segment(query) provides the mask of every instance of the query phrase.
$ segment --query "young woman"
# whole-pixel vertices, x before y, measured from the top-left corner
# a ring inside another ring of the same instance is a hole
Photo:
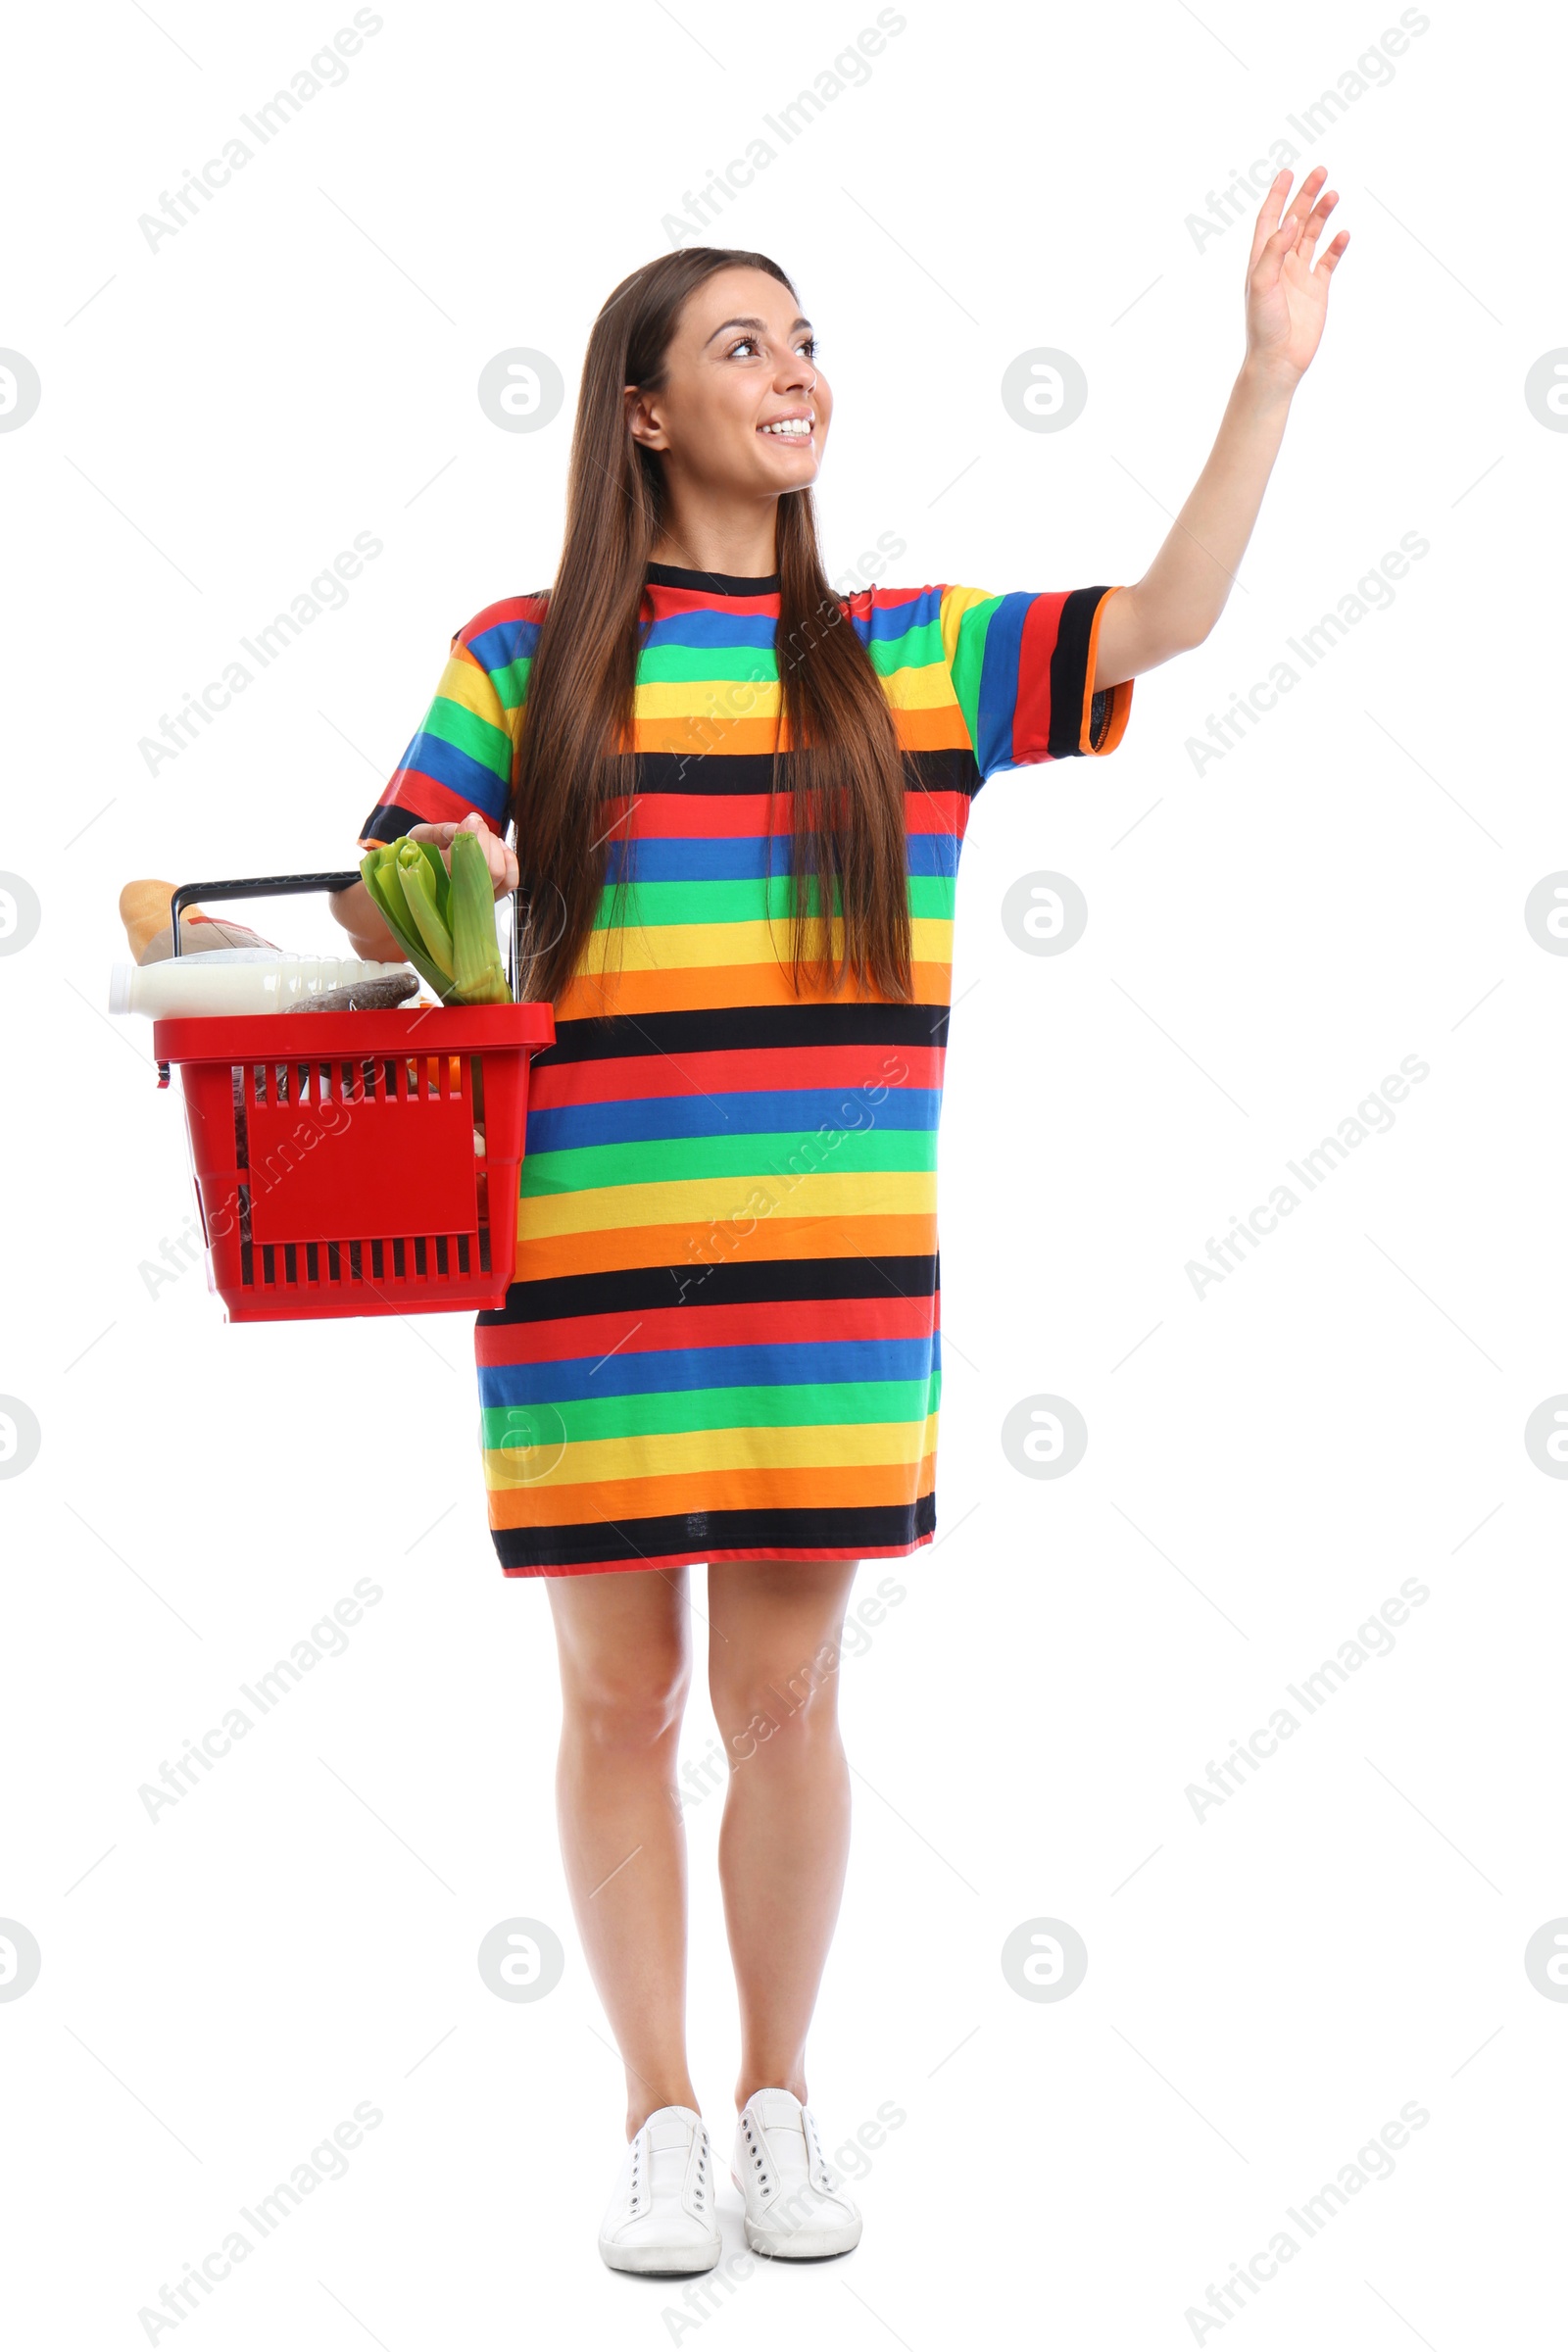
[[[575,1920],[627,2071],[626,2147],[599,2244],[608,2265],[637,2272],[701,2272],[719,2259],[715,2169],[684,2047],[686,1856],[674,1767],[691,1670],[689,1566],[707,1562],[708,1684],[730,1764],[718,1860],[743,2030],[731,2168],[754,2250],[796,2259],[847,2251],[862,2227],[807,2105],[805,2044],[845,1880],[851,1794],[835,1710],[840,1636],[858,1561],[906,1556],[933,1539],[940,1363],[935,1173],[957,861],[971,800],[992,768],[1112,751],[1128,723],[1133,678],[1207,638],[1249,540],[1296,388],[1317,346],[1343,232],[1312,262],[1335,198],[1314,170],[1280,221],[1292,175],[1279,174],[1258,218],[1247,276],[1247,352],[1210,457],[1173,530],[1136,585],[1000,595],[949,584],[833,594],[818,556],[812,498],[833,404],[791,280],[762,254],[686,247],[634,271],[607,299],[590,335],[572,442],[564,546],[552,590],[491,604],[457,633],[433,701],[361,840],[478,834],[500,896],[521,887],[533,996],[553,1001],[558,1042],[534,1060],[513,1288],[476,1325],[490,1527],[505,1574],[548,1579],[564,1694],[557,1803]],[[334,904],[361,954],[397,956],[361,884]],[[911,346],[889,396],[929,401]]]

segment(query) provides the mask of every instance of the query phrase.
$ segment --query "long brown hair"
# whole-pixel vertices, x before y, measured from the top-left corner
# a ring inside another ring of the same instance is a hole
[[[662,460],[634,440],[625,415],[624,386],[660,391],[682,304],[715,270],[741,267],[764,270],[795,295],[788,275],[764,254],[689,246],[661,257],[625,277],[602,306],[587,344],[570,454],[564,547],[530,670],[511,806],[532,943],[529,994],[551,1001],[564,993],[587,945],[608,873],[612,802],[631,802],[636,776],[631,721],[646,568],[665,514]],[[806,487],[776,500],[777,652],[782,710],[793,750],[791,984],[799,995],[809,960],[813,980],[837,993],[846,970],[893,1000],[912,996],[902,754],[884,689],[823,570],[811,491]],[[843,912],[842,956],[832,956],[827,917]],[[772,791],[780,790],[778,730],[774,731]],[[807,958],[808,921],[820,937],[820,953]]]

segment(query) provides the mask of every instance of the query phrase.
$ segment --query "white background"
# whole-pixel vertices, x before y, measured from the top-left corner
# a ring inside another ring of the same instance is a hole
[[[1,2013],[9,2327],[19,2342],[145,2343],[139,2315],[364,2100],[384,2117],[350,2160],[162,2341],[241,2347],[547,2342],[947,2347],[961,2332],[1072,2345],[1520,2343],[1558,2303],[1564,2010],[1526,1979],[1526,1940],[1562,1912],[1563,1486],[1526,1456],[1525,1418],[1562,1389],[1563,960],[1528,936],[1525,895],[1568,860],[1556,712],[1563,440],[1526,408],[1527,369],[1566,341],[1554,171],[1564,41],[1544,13],[1446,8],[1315,144],[1289,125],[1398,21],[1392,7],[925,8],[701,238],[766,250],[796,278],[837,401],[820,494],[830,572],[891,531],[907,549],[880,577],[1035,590],[1137,579],[1198,474],[1240,363],[1248,219],[1199,245],[1189,220],[1277,137],[1329,168],[1352,240],[1236,591],[1202,650],[1142,680],[1115,757],[996,775],[977,802],[962,866],[943,1157],[944,1392],[937,1544],[890,1568],[904,1594],[843,1676],[857,1816],[850,1883],[808,2059],[830,2151],[890,2101],[906,2113],[858,2184],[865,2237],[848,2260],[741,2278],[694,2324],[678,2283],[608,2274],[593,2241],[620,2148],[621,2075],[573,1933],[551,1794],[559,1700],[546,1592],[496,1568],[479,1476],[469,1317],[230,1328],[197,1268],[151,1294],[142,1270],[190,1210],[179,1095],[156,1090],[148,1026],[104,1013],[122,882],[343,865],[467,617],[553,573],[574,385],[591,315],[614,281],[671,242],[664,219],[840,53],[876,12],[387,7],[358,58],[182,230],[151,250],[137,221],[321,48],[351,10],[99,4],[9,30],[4,343],[38,368],[42,404],[0,447],[6,506],[7,808],[0,861],[39,895],[38,937],[0,964],[11,1109],[1,1389],[38,1416],[38,1459],[0,1487],[5,1915],[39,1939],[40,1980]],[[137,744],[364,530],[384,552],[198,742],[151,775]],[[367,1574],[383,1592],[348,1642],[156,1824],[137,1794]],[[1200,1298],[1184,1269],[1412,1054],[1431,1075],[1242,1266]],[[1241,745],[1199,774],[1186,745],[1411,531],[1431,550]],[[691,1808],[694,2074],[726,2161],[736,2042],[709,1799]],[[1187,1792],[1410,1577],[1428,1599],[1251,1780],[1199,1820]],[[569,397],[547,430],[502,433],[474,396],[483,364],[518,344],[556,358]],[[482,1935],[520,1914],[562,1935],[566,1975],[539,2003],[498,2001],[474,1965]],[[1039,345],[1078,357],[1091,399],[1067,432],[1023,432],[999,398],[1006,364]],[[1091,916],[1070,954],[1022,955],[999,918],[1008,885],[1038,869],[1071,875]],[[1024,1479],[1001,1451],[1003,1416],[1041,1393],[1076,1403],[1090,1446],[1067,1478]],[[1062,2002],[1021,2000],[1001,1972],[1004,1938],[1044,1916],[1084,1936],[1088,1978]],[[1313,2238],[1286,2219],[1408,2101],[1431,2120]],[[1184,2316],[1284,2227],[1301,2250],[1221,2326]],[[342,948],[321,905],[253,918],[293,947]],[[687,1748],[714,1739],[699,1688]]]

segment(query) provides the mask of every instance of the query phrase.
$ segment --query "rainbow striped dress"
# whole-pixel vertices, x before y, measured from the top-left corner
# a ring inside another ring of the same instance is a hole
[[[769,793],[780,695],[774,649],[779,580],[649,565],[635,695],[636,794],[616,834],[594,936],[556,1010],[557,1042],[533,1059],[514,1281],[503,1308],[477,1315],[475,1337],[489,1525],[503,1572],[525,1578],[748,1558],[868,1558],[906,1554],[932,1541],[941,1371],[937,1168],[956,871],[972,797],[994,768],[1114,750],[1130,716],[1132,682],[1091,693],[1099,616],[1113,588],[996,595],[969,586],[873,587],[842,600],[891,703],[904,755],[914,1002],[856,989],[796,999],[788,979],[791,795]],[[504,833],[520,717],[546,599],[541,593],[493,603],[458,632],[428,710],[363,832],[365,843],[476,810]]]

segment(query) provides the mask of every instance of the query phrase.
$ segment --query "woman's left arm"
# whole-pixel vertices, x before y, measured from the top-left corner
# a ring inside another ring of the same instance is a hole
[[[1332,189],[1321,194],[1326,167],[1311,171],[1275,231],[1268,222],[1285,199],[1293,173],[1282,170],[1272,184],[1255,222],[1247,285],[1247,351],[1209,459],[1145,576],[1105,599],[1100,612],[1094,690],[1099,692],[1152,668],[1206,640],[1222,611],[1257,516],[1297,386],[1316,351],[1325,321],[1329,280],[1348,242],[1348,231],[1337,235],[1313,268],[1314,249],[1338,198]]]

